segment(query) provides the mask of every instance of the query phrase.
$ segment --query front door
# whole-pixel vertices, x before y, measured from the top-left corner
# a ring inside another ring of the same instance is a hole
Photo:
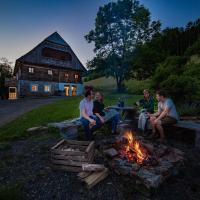
[[[17,88],[15,87],[9,87],[9,99],[17,99]]]
[[[77,87],[76,86],[72,86],[71,88],[72,92],[72,96],[76,96],[77,94]]]
[[[67,85],[64,87],[65,91],[65,96],[69,96],[69,87],[70,89],[69,85]]]

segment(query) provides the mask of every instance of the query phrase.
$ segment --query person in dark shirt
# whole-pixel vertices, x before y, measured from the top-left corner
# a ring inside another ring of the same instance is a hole
[[[139,101],[138,104],[142,109],[141,109],[138,122],[138,128],[144,132],[146,131],[148,124],[149,114],[155,113],[154,112],[154,101],[150,94],[148,90],[145,89],[143,92],[144,96],[144,98]]]
[[[100,119],[101,123],[104,123],[108,121],[111,121],[112,125],[112,133],[115,133],[116,131],[117,125],[120,118],[120,116],[118,112],[116,110],[112,109],[105,109],[105,106],[103,102],[103,94],[99,92],[96,92],[95,97],[95,99],[93,103],[94,105],[93,109],[93,113]]]
[[[143,110],[144,108],[145,110],[145,111],[152,114],[153,112],[154,114],[154,101],[153,97],[152,97],[147,89],[146,88],[143,92],[144,96],[144,98],[139,101],[139,106],[141,106]]]

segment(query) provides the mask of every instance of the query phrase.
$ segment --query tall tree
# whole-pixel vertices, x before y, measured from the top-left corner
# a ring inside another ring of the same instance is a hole
[[[12,71],[11,62],[7,61],[9,60],[7,59],[3,57],[4,58],[0,58],[0,95],[3,99],[3,94],[5,90],[5,80],[6,78],[10,78],[12,75]]]
[[[130,74],[130,57],[134,50],[137,44],[140,44],[151,39],[152,35],[153,35],[160,30],[160,21],[150,23],[150,13],[148,9],[147,9],[136,0],[119,0],[116,2],[111,2],[99,8],[96,18],[95,25],[95,29],[90,31],[85,37],[89,43],[94,42],[95,46],[94,51],[96,54],[95,58],[91,61],[88,62],[88,68],[97,69],[103,71],[105,75],[109,76],[113,76],[116,80],[118,91],[123,90],[123,83],[125,79],[129,78]]]

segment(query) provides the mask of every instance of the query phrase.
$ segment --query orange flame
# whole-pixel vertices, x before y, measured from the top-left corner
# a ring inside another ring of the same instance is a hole
[[[129,161],[136,160],[136,161],[138,164],[142,164],[143,162],[147,157],[147,155],[144,150],[141,146],[139,142],[137,141],[136,140],[133,136],[132,132],[130,131],[128,131],[122,136],[127,139],[128,143],[128,144],[124,146],[124,149],[120,151],[122,155],[123,156],[127,157],[127,158]]]
[[[147,156],[143,151],[142,153],[142,148],[140,146],[139,142],[136,141],[134,144],[134,150],[135,148],[137,162],[140,164],[142,164],[142,163],[145,159]]]

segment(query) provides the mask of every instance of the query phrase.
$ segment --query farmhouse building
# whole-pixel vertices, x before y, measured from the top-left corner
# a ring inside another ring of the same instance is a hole
[[[18,96],[49,96],[63,94],[67,96],[74,96],[81,95],[83,91],[82,77],[82,73],[86,71],[85,67],[82,64],[71,48],[57,32],[55,32],[48,37],[29,52],[16,60],[14,71],[17,81],[17,90]]]

